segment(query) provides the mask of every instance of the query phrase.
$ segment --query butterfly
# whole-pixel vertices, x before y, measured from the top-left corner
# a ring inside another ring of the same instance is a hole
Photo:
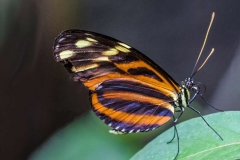
[[[189,105],[200,92],[199,84],[194,82],[192,77],[205,63],[212,53],[208,57],[199,69],[193,72],[189,78],[179,84],[164,70],[149,58],[139,51],[121,41],[115,39],[98,33],[75,29],[63,31],[55,40],[53,49],[54,57],[57,62],[62,62],[66,69],[73,75],[73,79],[82,83],[90,90],[90,100],[92,109],[97,116],[106,124],[111,127],[110,133],[119,134],[135,133],[151,131],[164,124],[172,118],[174,118],[174,137],[170,142],[175,138],[175,132],[178,138],[177,130],[175,124],[187,107],[195,111],[204,119],[201,114],[197,110]],[[175,111],[181,112],[176,119],[174,115]],[[193,96],[191,98],[191,92],[193,92]],[[178,148],[177,157],[179,150],[179,141]],[[212,127],[211,129],[218,134]]]

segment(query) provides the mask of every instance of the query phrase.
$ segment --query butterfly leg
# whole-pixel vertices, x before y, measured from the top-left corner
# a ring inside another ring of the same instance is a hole
[[[174,134],[172,139],[168,142],[167,141],[168,144],[172,142],[173,141],[175,137],[175,133],[177,133],[176,124],[178,120],[182,115],[184,111],[184,107],[181,107],[180,110],[176,111],[179,112],[181,112],[177,118],[174,117],[176,116],[173,116],[174,122],[173,126],[174,124]]]
[[[198,95],[199,91],[196,91],[192,98],[189,100],[188,104],[192,104],[191,103],[196,97]]]
[[[171,140],[167,142],[167,144],[171,143],[173,141],[175,137],[176,132],[174,128],[174,134]],[[175,120],[175,116],[173,116],[174,122]],[[175,126],[175,122],[173,125]]]
[[[217,134],[220,139],[223,140],[223,139],[217,132],[217,131],[212,128],[202,115],[199,111],[189,105],[188,106],[188,107],[197,113],[203,120],[208,126],[210,128],[216,133],[214,134]]]
[[[181,113],[179,115],[174,121],[174,124],[176,124],[179,119],[182,115],[184,111],[184,107],[181,107],[180,110]]]
[[[177,137],[178,144],[177,153],[174,159],[175,160],[177,157],[179,153],[179,137],[176,126],[174,123],[174,129],[176,133]]]
[[[178,147],[177,149],[177,153],[174,159],[175,160],[177,157],[179,153],[179,137],[176,125],[177,122],[182,115],[184,111],[184,107],[180,107],[180,110],[179,111],[181,112],[177,118],[174,117],[176,116],[173,116],[174,122],[173,126],[174,124],[174,134],[172,139],[168,142],[166,143],[168,144],[172,142],[175,138],[176,135],[177,139]]]
[[[175,157],[174,160],[176,159],[179,153],[179,135],[178,135],[178,132],[176,127],[176,123],[174,119],[174,135],[173,138],[169,142],[167,142],[167,144],[171,143],[174,139],[175,138],[175,134],[177,136],[178,148],[177,148],[177,153]],[[175,118],[174,118],[175,119]]]
[[[224,112],[223,111],[223,110],[216,108],[210,104],[204,99],[203,94],[200,94],[200,88],[196,85],[197,86],[193,87],[193,91],[195,92],[193,97],[192,97],[188,103],[188,105],[195,99],[198,94],[205,102],[205,103],[214,109],[218,111]],[[204,87],[206,91],[206,87],[204,85]]]

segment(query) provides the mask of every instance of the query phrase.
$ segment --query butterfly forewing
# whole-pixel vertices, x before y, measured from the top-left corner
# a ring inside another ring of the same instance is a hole
[[[147,57],[135,49],[124,43],[115,39],[99,34],[87,31],[75,30],[63,31],[55,40],[54,51],[54,56],[56,60],[62,62],[69,72],[74,73],[74,79],[82,82],[91,92],[91,98],[92,108],[96,115],[107,124],[116,130],[128,133],[135,132],[140,132],[152,130],[168,121],[173,116],[175,104],[178,98],[178,94],[180,91],[177,83],[162,69]]]

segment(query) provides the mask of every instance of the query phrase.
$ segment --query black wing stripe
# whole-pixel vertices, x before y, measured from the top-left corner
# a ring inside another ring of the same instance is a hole
[[[137,93],[148,96],[157,98],[162,99],[168,102],[170,101],[171,97],[166,96],[163,92],[162,94],[161,91],[158,91],[155,89],[140,83],[135,82],[126,80],[122,79],[124,80],[116,79],[118,80],[111,80],[105,81],[105,82],[100,84],[96,89],[96,90],[100,96],[102,94],[105,92],[110,91],[114,91],[116,92],[121,91],[133,93]]]
[[[120,111],[128,113],[133,113],[141,115],[150,115],[161,116],[165,116],[167,111],[169,111],[168,109],[164,108],[161,107],[161,105],[157,106],[150,103],[146,103],[135,101],[125,101],[121,99],[109,99],[99,98],[99,102],[107,108],[111,108],[117,111]],[[136,112],[137,110],[141,110],[141,112]]]

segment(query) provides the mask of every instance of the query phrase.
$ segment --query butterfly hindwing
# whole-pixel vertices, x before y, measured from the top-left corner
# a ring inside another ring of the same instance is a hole
[[[74,79],[82,82],[91,92],[91,98],[92,108],[96,115],[107,124],[116,130],[128,133],[135,132],[140,132],[152,130],[168,121],[173,116],[175,103],[178,98],[178,94],[180,91],[177,83],[162,69],[147,57],[135,49],[120,41],[103,35],[87,31],[75,30],[68,30],[63,32],[55,39],[54,50],[54,56],[56,60],[62,62],[68,70],[70,72],[74,74]]]

